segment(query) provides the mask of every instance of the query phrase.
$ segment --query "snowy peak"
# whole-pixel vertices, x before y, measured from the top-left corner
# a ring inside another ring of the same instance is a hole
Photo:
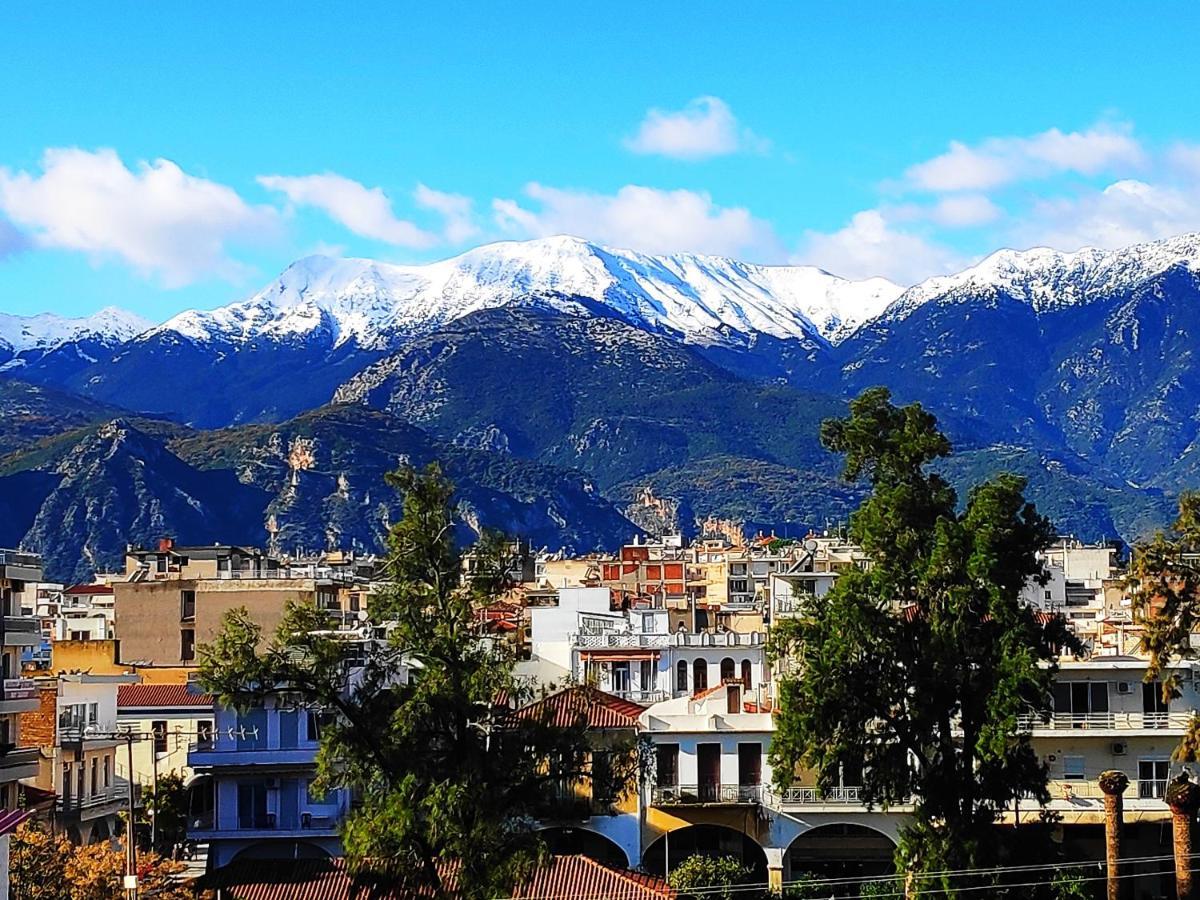
[[[1193,233],[1110,251],[1088,248],[1069,253],[1038,247],[1025,251],[1003,250],[995,252],[976,265],[954,275],[929,279],[907,290],[886,313],[885,319],[902,319],[926,302],[956,302],[982,292],[1000,292],[1027,303],[1040,312],[1089,303],[1128,289],[1175,266],[1200,272],[1200,234]]]
[[[151,323],[132,313],[113,307],[108,307],[90,316],[70,319],[49,312],[32,316],[19,316],[0,313],[0,345],[11,349],[14,354],[35,350],[48,351],[72,341],[91,340],[114,346],[130,339],[150,328]]]
[[[387,349],[399,338],[425,333],[470,313],[531,300],[555,307],[579,309],[575,297],[601,304],[630,323],[647,330],[672,332],[687,340],[703,343],[725,340],[730,333],[835,342],[882,311],[903,289],[881,278],[853,283],[812,267],[758,266],[718,257],[687,254],[655,256],[608,248],[565,235],[523,242],[503,242],[482,246],[451,259],[420,266],[401,266],[363,259],[305,258],[294,263],[278,279],[247,300],[209,312],[189,311],[170,320],[151,333],[175,332],[197,342],[220,340],[236,343],[260,336],[282,339],[327,329],[335,346],[352,340],[364,348]]]

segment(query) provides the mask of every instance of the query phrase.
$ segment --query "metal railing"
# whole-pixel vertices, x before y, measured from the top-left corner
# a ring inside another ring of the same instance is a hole
[[[652,787],[652,804],[658,806],[705,804],[747,804],[758,803],[762,801],[763,788],[762,784],[739,785],[735,784],[704,783],[687,785],[660,785]]]
[[[671,636],[667,634],[662,634],[631,632],[613,632],[601,634],[587,634],[577,633],[570,636],[570,640],[574,646],[586,648],[661,647],[668,646]]]
[[[1052,802],[1070,802],[1074,800],[1102,800],[1104,796],[1098,781],[1082,779],[1060,779],[1048,781],[1047,786]],[[1131,780],[1124,794],[1125,799],[1150,800],[1163,800],[1169,781],[1165,779],[1144,779],[1142,780]]]
[[[24,633],[32,634],[40,632],[40,622],[34,617],[4,615],[4,628],[7,633]]]
[[[1018,731],[1050,730],[1054,731],[1079,730],[1090,730],[1186,729],[1192,717],[1193,712],[1161,712],[1115,711],[1104,713],[1073,714],[1069,713],[1053,713],[1042,716],[1026,715],[1018,717]]]
[[[792,785],[781,792],[772,790],[770,794],[770,800],[778,804],[804,806],[839,805],[858,805],[862,803],[861,794],[862,788],[858,786],[835,787],[824,790],[815,786]]]
[[[4,549],[0,549],[0,565],[5,565],[18,566],[32,568],[42,568],[42,558],[38,555],[14,550]]]
[[[91,793],[75,794],[69,791],[58,797],[56,805],[60,811],[67,811],[83,809],[111,803],[122,803],[127,801],[128,795],[128,781],[123,778],[114,778],[113,782],[108,788],[100,788]]]
[[[19,678],[4,678],[3,683],[3,692],[0,696],[0,700],[7,701],[37,699],[37,684],[33,679]]]

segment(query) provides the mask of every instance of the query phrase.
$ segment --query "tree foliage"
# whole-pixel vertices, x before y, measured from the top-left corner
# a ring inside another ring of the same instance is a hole
[[[719,890],[723,888],[731,888],[746,883],[751,875],[751,871],[732,855],[713,856],[694,854],[681,861],[670,873],[668,883],[685,897],[700,896],[717,900],[729,900],[736,895],[734,890]]]
[[[1061,620],[1042,621],[1018,599],[1028,580],[1045,577],[1036,554],[1054,539],[1053,528],[1023,496],[1023,480],[1002,473],[972,490],[961,510],[955,492],[929,465],[952,451],[932,416],[916,404],[896,408],[886,390],[876,387],[851,402],[849,416],[822,424],[824,446],[845,456],[844,478],[867,483],[871,492],[850,520],[850,537],[865,549],[872,564],[843,573],[826,597],[810,600],[798,616],[775,624],[769,649],[780,665],[778,726],[770,756],[781,788],[803,769],[815,771],[819,786],[829,788],[848,772],[860,779],[864,800],[873,805],[915,804],[912,823],[903,830],[897,860],[900,870],[929,872],[978,865],[993,856],[992,826],[999,811],[1023,796],[1048,801],[1046,768],[1017,727],[1017,716],[1048,709],[1056,648],[1072,642]]]
[[[189,805],[189,790],[180,774],[176,772],[169,772],[159,776],[155,792],[146,795],[140,818],[145,823],[155,820],[155,845],[153,849],[162,856],[174,858],[180,847],[186,842]]]
[[[383,586],[369,596],[370,621],[386,630],[386,639],[370,642],[350,656],[345,640],[329,632],[324,613],[309,606],[290,606],[275,636],[268,642],[244,610],[229,614],[215,642],[201,650],[201,680],[224,704],[241,705],[268,700],[331,710],[334,719],[322,732],[318,759],[319,787],[345,786],[360,799],[342,825],[343,846],[351,865],[362,874],[402,878],[438,896],[452,896],[446,874],[455,872],[454,897],[502,896],[539,861],[544,851],[535,832],[536,817],[553,786],[591,778],[583,717],[568,725],[552,724],[549,716],[514,716],[509,709],[529,698],[529,690],[513,676],[514,653],[509,644],[481,637],[476,625],[476,608],[504,588],[504,540],[490,534],[474,549],[474,577],[464,581],[452,487],[435,465],[421,472],[403,468],[388,478],[403,495],[403,517],[390,528]]]
[[[12,837],[10,847],[10,886],[14,900],[120,900],[126,896],[123,886],[126,863],[124,848],[108,841],[82,847],[73,846],[65,837],[53,835],[40,826],[27,823],[20,826]],[[190,888],[176,882],[175,878],[183,869],[182,864],[164,858],[153,852],[138,853],[139,890],[142,895],[171,900],[192,900],[194,895]]]

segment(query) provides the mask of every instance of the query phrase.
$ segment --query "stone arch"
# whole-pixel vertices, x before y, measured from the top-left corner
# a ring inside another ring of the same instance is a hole
[[[660,836],[645,849],[642,856],[641,869],[647,872],[664,876],[686,858],[696,854],[715,856],[728,855],[740,859],[752,872],[751,882],[762,883],[767,881],[767,854],[757,840],[742,831],[725,825],[711,824],[694,824],[670,831]]]
[[[860,823],[844,822],[832,822],[815,826],[802,832],[791,841],[785,852],[785,871],[791,879],[802,873],[811,873],[821,877],[869,879],[894,873],[894,857],[896,846],[894,839],[883,830]]]
[[[611,838],[588,828],[573,826],[549,826],[538,831],[549,850],[553,855],[582,855],[612,867],[626,869],[631,868],[631,862],[625,850]]]
[[[735,679],[736,675],[735,663],[732,657],[723,657],[720,663],[720,683],[730,683]]]
[[[233,858],[234,861],[241,859],[325,859],[330,857],[329,853],[319,845],[305,841],[264,841],[253,843],[239,851]]]

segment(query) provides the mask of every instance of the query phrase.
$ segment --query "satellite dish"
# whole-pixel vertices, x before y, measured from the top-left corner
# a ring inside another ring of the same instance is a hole
[[[805,550],[813,554],[818,548],[818,541],[812,538],[805,540],[803,545]]]

